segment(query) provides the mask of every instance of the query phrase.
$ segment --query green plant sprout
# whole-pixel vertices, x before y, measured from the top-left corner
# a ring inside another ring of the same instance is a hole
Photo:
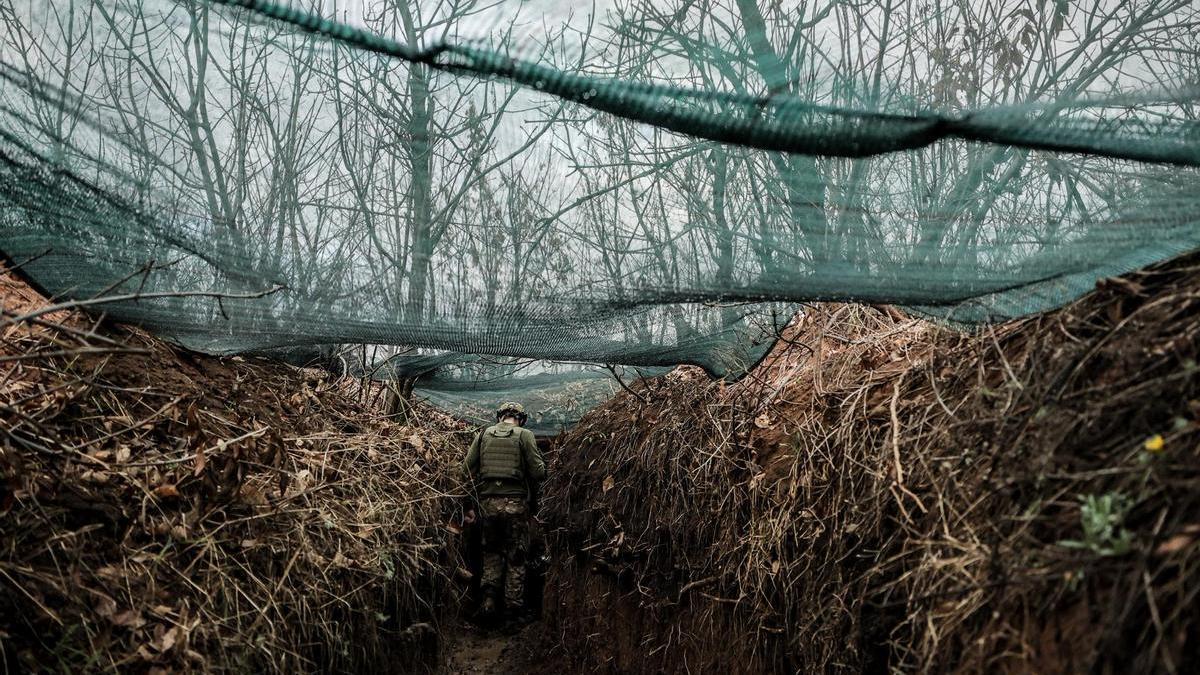
[[[1133,534],[1122,526],[1127,512],[1131,505],[1127,497],[1118,491],[1100,496],[1096,495],[1079,495],[1083,540],[1062,540],[1058,544],[1065,547],[1088,550],[1099,556],[1119,556],[1128,553],[1131,549]]]

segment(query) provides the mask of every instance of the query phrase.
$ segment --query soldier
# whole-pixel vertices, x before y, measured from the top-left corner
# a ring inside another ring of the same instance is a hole
[[[528,421],[522,405],[514,402],[505,402],[497,412],[498,423],[483,430],[472,443],[464,464],[465,473],[474,484],[480,501],[483,542],[482,590],[484,599],[480,612],[482,617],[489,618],[496,614],[503,600],[510,614],[516,615],[523,605],[525,564],[529,546],[532,495],[537,485],[546,476],[545,465],[532,432],[521,427]]]

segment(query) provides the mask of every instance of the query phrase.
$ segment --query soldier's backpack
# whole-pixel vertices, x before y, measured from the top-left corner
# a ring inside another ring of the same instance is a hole
[[[484,430],[480,450],[480,476],[485,480],[502,480],[524,482],[523,458],[520,443],[520,427],[510,427],[504,431],[498,424]]]

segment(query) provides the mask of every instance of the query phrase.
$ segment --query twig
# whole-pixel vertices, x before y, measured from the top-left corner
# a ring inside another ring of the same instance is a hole
[[[149,350],[138,348],[114,347],[82,347],[78,349],[70,349],[48,352],[35,352],[23,354],[0,356],[0,363],[35,360],[44,358],[55,357],[110,354],[148,354]]]
[[[648,404],[649,401],[626,385],[612,364],[605,364],[605,366],[616,380],[621,387],[623,389],[638,399],[644,405]]]
[[[196,459],[201,453],[207,454],[207,453],[250,438],[260,436],[267,431],[270,427],[263,427],[234,438],[220,441],[213,445],[182,457],[145,462],[130,462],[116,465],[120,467],[139,467],[160,466],[178,463]]]
[[[13,323],[18,323],[53,312],[134,300],[165,298],[198,297],[208,297],[220,299],[252,299],[264,297],[285,289],[286,286],[277,284],[271,288],[261,292],[241,294],[233,294],[199,291],[190,291],[139,293],[71,301],[49,305],[35,311],[9,319]]]

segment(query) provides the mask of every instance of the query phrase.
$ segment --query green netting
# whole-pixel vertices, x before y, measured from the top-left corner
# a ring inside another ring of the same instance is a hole
[[[118,297],[103,310],[203,352],[328,357],[350,344],[387,345],[389,360],[351,366],[379,377],[419,378],[418,392],[466,416],[523,393],[542,398],[546,427],[563,425],[618,384],[608,371],[550,364],[517,367],[512,358],[659,368],[689,362],[733,378],[760,359],[802,301],[835,300],[893,303],[965,324],[999,321],[1059,306],[1089,290],[1095,281],[1200,247],[1199,9],[1186,0],[1100,4],[999,0],[873,4],[696,0],[572,2],[541,0],[277,4],[247,0],[81,0],[22,4],[0,1],[0,250],[42,289],[65,298]]]
[[[462,418],[478,424],[487,424],[494,420],[498,401],[520,400],[530,414],[526,427],[541,435],[554,435],[571,427],[589,410],[603,403],[638,378],[662,375],[670,369],[662,367],[590,366],[449,352],[421,353],[415,351],[380,357],[378,348],[351,347],[339,350],[291,348],[266,350],[260,354],[301,366],[318,366],[341,374],[395,384],[398,392],[407,384],[420,397]]]
[[[457,370],[429,375],[418,380],[415,393],[438,406],[479,424],[489,423],[495,419],[495,401],[518,400],[531,412],[526,426],[538,434],[554,435],[572,426],[589,410],[602,404],[638,377],[648,377],[663,374],[667,369],[616,367],[611,371],[594,368],[579,368],[568,365],[521,362],[502,366]]]

